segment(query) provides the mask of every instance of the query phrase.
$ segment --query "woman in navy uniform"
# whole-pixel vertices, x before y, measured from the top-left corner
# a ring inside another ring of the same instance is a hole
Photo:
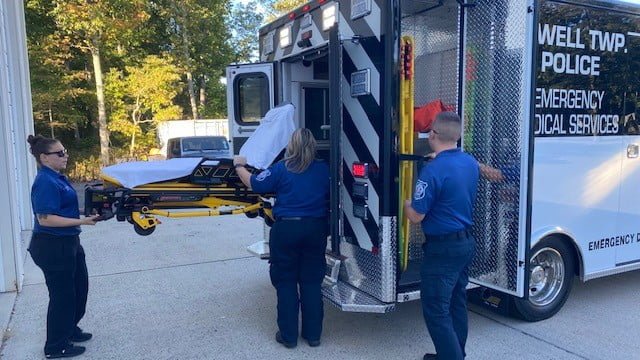
[[[475,242],[471,233],[473,222],[473,207],[476,197],[479,174],[479,164],[472,156],[463,152],[456,145],[461,136],[461,121],[458,115],[452,112],[444,112],[437,115],[428,138],[430,147],[436,154],[435,158],[422,168],[416,184],[412,200],[406,200],[404,206],[406,216],[412,223],[422,223],[422,228],[425,234],[424,255],[421,270],[421,298],[424,318],[436,350],[437,354],[425,354],[423,359],[462,360],[465,356],[465,349],[468,330],[468,320],[466,304],[466,286],[468,282],[468,270],[475,253]]]
[[[275,222],[270,231],[270,275],[272,283],[277,292],[277,321],[279,330],[276,334],[276,340],[288,348],[296,347],[298,338],[298,312],[302,313],[302,327],[301,336],[312,346],[319,346],[322,329],[323,305],[321,294],[321,286],[325,272],[325,251],[327,244],[328,229],[327,225],[329,185],[329,169],[326,163],[316,159],[316,142],[310,130],[306,129],[298,129],[292,135],[286,149],[284,160],[278,162],[257,175],[251,175],[245,167],[247,159],[238,156],[234,158],[237,173],[244,184],[259,193],[273,192],[276,196],[276,201],[273,211]]]
[[[31,192],[32,207],[36,218],[29,251],[36,265],[43,271],[49,293],[49,302],[47,316],[47,336],[44,350],[46,358],[56,358],[71,357],[82,354],[86,348],[74,345],[73,342],[85,342],[93,336],[81,330],[77,325],[85,313],[88,290],[88,276],[84,250],[80,244],[79,235],[81,225],[95,225],[98,216],[80,218],[77,194],[65,176],[60,173],[66,168],[68,157],[67,151],[59,141],[54,139],[30,135],[27,140],[30,145],[30,150],[38,164],[38,171]]]

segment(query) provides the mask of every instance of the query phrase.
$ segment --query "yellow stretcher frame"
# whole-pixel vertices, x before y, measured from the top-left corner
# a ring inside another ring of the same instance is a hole
[[[169,197],[186,193],[202,195],[202,199],[194,201],[154,201],[153,207],[143,206],[139,210],[131,212],[130,222],[134,225],[134,230],[140,235],[150,235],[161,222],[156,217],[178,218],[199,217],[245,214],[250,217],[262,215],[267,223],[273,223],[273,217],[272,210],[265,198],[255,194],[237,197],[238,189],[225,184],[215,185],[201,185],[177,181],[170,181],[143,185],[132,188],[126,188],[117,180],[102,173],[102,179],[106,188],[122,189],[130,196],[142,199],[147,198],[154,194],[160,193]],[[228,206],[238,207],[236,209],[226,210],[219,209]],[[212,189],[220,196],[211,195]],[[206,210],[194,210],[196,209],[208,209]],[[179,209],[184,211],[175,211]]]
[[[400,53],[402,58],[401,65],[402,67],[400,77],[400,118],[399,141],[399,152],[402,154],[413,154],[414,150],[414,53],[414,39],[410,36],[402,36]],[[405,271],[407,269],[409,257],[409,248],[411,224],[404,213],[404,201],[412,198],[414,170],[413,169],[414,164],[410,161],[399,161],[400,166],[399,173],[400,200],[399,209],[399,217],[400,221],[399,230],[399,259],[401,271]]]

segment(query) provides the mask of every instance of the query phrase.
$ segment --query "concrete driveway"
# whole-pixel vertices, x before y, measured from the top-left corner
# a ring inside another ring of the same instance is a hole
[[[165,220],[152,236],[140,237],[134,233],[131,225],[113,220],[86,228],[82,235],[90,276],[90,290],[87,314],[81,324],[84,329],[94,333],[94,338],[86,344],[88,353],[79,358],[92,359],[415,359],[421,359],[424,352],[433,348],[422,319],[419,302],[401,304],[395,312],[383,315],[373,314],[343,313],[327,304],[322,345],[312,349],[301,341],[296,349],[286,349],[273,340],[275,332],[275,293],[269,282],[267,263],[248,255],[244,248],[263,234],[260,220],[237,216],[225,217],[172,220]],[[537,323],[527,323],[504,317],[475,306],[471,307],[468,359],[640,359],[640,343],[637,339],[640,328],[640,271],[582,284],[577,283],[564,309],[552,319]],[[2,359],[43,359],[47,294],[41,272],[29,259],[25,267],[25,287],[17,297],[1,353]]]

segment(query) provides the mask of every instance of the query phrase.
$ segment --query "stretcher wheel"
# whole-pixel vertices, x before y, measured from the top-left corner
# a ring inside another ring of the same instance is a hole
[[[249,218],[256,218],[259,214],[259,212],[255,211],[251,212],[246,212],[245,215]]]
[[[155,231],[156,227],[154,226],[147,229],[142,228],[142,227],[137,224],[134,223],[134,231],[139,235],[143,236],[147,236],[151,234]]]

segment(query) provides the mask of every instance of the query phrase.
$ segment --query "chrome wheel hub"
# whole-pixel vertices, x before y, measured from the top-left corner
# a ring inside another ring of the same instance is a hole
[[[556,299],[563,287],[564,283],[565,268],[562,257],[558,251],[552,248],[547,247],[539,250],[532,256],[530,265],[529,300],[533,305],[540,306],[545,306],[550,304]]]

